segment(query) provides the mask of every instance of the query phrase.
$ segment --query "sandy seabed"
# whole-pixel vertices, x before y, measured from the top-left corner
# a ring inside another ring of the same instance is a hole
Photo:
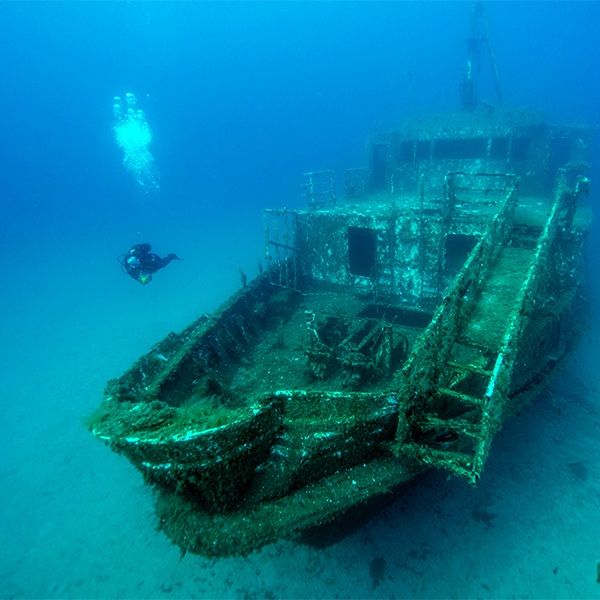
[[[3,343],[0,352],[3,400],[1,486],[0,598],[354,598],[451,597],[584,598],[600,596],[595,570],[600,556],[600,417],[599,320],[597,316],[582,338],[576,352],[548,390],[518,417],[509,421],[496,440],[484,475],[477,489],[442,473],[428,473],[407,486],[387,507],[337,542],[321,548],[282,540],[244,558],[210,559],[182,553],[155,529],[152,494],[133,467],[90,436],[82,421],[99,403],[106,380],[117,375],[168,331],[180,329],[199,314],[214,309],[239,283],[236,265],[187,260],[156,276],[150,287],[142,288],[119,273],[112,258],[98,253],[60,262],[61,269],[44,268],[3,274],[13,284],[2,299]]]

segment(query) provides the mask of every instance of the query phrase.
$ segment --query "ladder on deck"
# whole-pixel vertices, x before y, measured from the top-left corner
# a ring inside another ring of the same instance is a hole
[[[535,245],[515,250],[511,245],[515,225],[511,220],[516,197],[510,198],[499,211],[489,229],[472,252],[451,289],[439,307],[430,324],[416,344],[403,370],[404,394],[409,399],[404,423],[400,423],[397,431],[398,451],[433,467],[442,468],[476,482],[481,474],[493,438],[511,407],[511,388],[513,369],[529,319],[548,271],[555,240],[569,226],[568,207],[575,198],[566,188],[558,186],[546,223]],[[480,327],[482,315],[491,309],[495,297],[505,299],[505,306]],[[504,277],[506,266],[512,262],[515,267],[512,277]],[[497,244],[500,251],[495,256],[492,251]]]

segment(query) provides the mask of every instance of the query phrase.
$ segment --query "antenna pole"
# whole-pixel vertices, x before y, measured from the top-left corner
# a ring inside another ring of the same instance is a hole
[[[488,29],[488,24],[482,1],[477,1],[474,6],[470,34],[466,39],[467,53],[467,58],[463,78],[461,82],[461,98],[462,106],[465,111],[474,111],[478,105],[477,90],[477,82],[479,75],[482,51],[484,47],[490,64],[498,104],[502,105],[502,91],[497,67],[494,54],[489,40]]]

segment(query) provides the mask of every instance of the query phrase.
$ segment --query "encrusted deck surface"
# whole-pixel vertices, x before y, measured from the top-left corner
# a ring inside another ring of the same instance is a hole
[[[465,329],[464,337],[478,345],[497,351],[500,346],[508,318],[514,307],[515,300],[524,280],[526,272],[534,255],[533,249],[515,248],[509,246],[503,249],[491,271],[487,283],[475,305],[473,313]]]
[[[312,289],[301,295],[296,309],[290,317],[282,320],[278,326],[267,332],[249,352],[242,363],[232,375],[231,390],[237,395],[241,396],[283,389],[335,390],[344,388],[343,374],[338,371],[323,379],[315,379],[307,368],[306,352],[308,331],[307,320],[312,313],[320,321],[330,318],[344,319],[350,321],[363,319],[362,313],[373,305],[370,298],[362,298],[350,292]],[[393,335],[402,336],[407,340],[410,348],[426,323],[427,316],[423,314],[421,323],[415,324],[398,323],[391,309],[388,318],[393,330]],[[385,378],[366,380],[361,387],[362,391],[377,391],[385,388],[389,382]]]

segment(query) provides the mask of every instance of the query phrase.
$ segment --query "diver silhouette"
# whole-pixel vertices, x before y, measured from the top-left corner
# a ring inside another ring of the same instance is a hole
[[[171,253],[163,258],[151,252],[151,247],[148,243],[134,244],[126,254],[119,257],[119,261],[124,272],[144,286],[152,280],[152,274],[165,267],[174,260],[182,260],[176,254]]]

